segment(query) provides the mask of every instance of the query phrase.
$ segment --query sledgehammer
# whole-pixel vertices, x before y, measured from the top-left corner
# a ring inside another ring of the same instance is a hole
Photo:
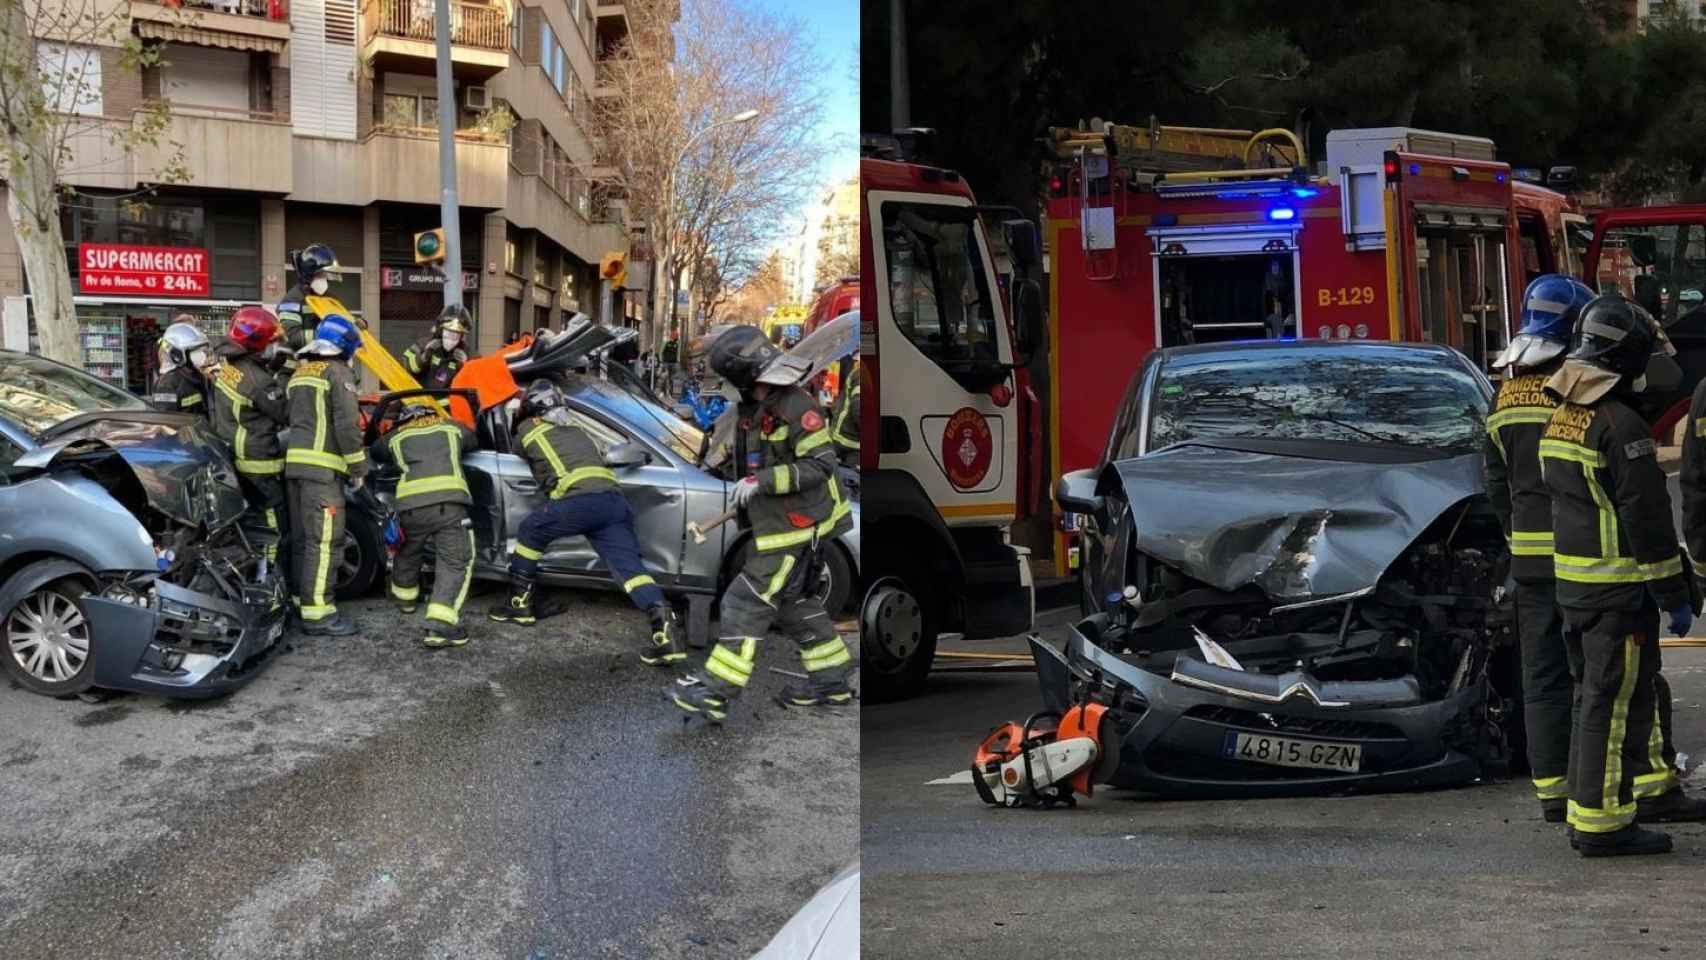
[[[737,507],[719,515],[703,525],[695,521],[690,521],[687,526],[687,531],[692,537],[696,544],[702,544],[706,542],[708,533],[737,516],[739,511]]]

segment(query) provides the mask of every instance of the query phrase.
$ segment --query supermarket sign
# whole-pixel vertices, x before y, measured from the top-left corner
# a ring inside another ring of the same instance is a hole
[[[209,255],[203,248],[160,247],[119,244],[83,243],[79,245],[79,287],[81,293],[153,296],[207,297],[209,293]]]

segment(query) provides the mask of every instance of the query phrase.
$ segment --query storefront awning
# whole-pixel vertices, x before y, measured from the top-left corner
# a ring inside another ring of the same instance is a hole
[[[269,37],[252,35],[231,31],[189,26],[146,20],[137,20],[135,24],[138,34],[144,38],[236,50],[284,54],[286,45],[285,40]]]

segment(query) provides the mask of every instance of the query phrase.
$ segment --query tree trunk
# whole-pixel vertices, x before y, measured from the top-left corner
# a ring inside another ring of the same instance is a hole
[[[0,68],[15,75],[5,86],[10,95],[0,107],[13,140],[12,154],[16,159],[7,172],[8,185],[7,208],[19,246],[32,298],[31,307],[43,356],[79,367],[82,359],[59,213],[54,152],[46,140],[51,136],[52,119],[29,104],[23,91],[36,89],[35,56],[23,4],[12,0],[0,0]]]

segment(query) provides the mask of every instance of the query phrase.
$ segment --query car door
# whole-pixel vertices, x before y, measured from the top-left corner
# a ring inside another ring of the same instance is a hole
[[[674,577],[680,572],[686,520],[682,468],[675,458],[635,432],[580,405],[571,403],[571,414],[576,424],[584,428],[602,455],[619,443],[638,441],[649,453],[648,463],[616,471],[619,484],[632,507],[643,562],[652,575]],[[583,535],[556,539],[546,549],[540,565],[548,577],[608,583],[609,571]],[[526,515],[547,499],[521,457],[508,453],[499,458],[498,468],[505,501],[504,512],[512,539]]]

